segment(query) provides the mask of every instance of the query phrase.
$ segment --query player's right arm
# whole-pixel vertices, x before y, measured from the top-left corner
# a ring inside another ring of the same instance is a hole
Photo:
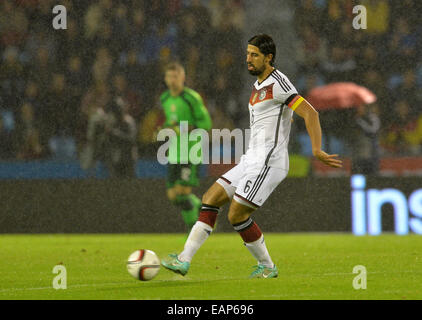
[[[201,98],[199,100],[198,98],[198,103],[196,108],[195,111],[196,122],[196,126],[205,130],[211,130],[212,126],[212,121],[210,115]]]
[[[304,119],[307,131],[310,137],[312,145],[312,151],[314,156],[319,160],[325,164],[332,167],[338,168],[342,167],[342,161],[335,158],[339,156],[336,154],[330,155],[323,151],[321,147],[322,133],[321,127],[319,119],[319,114],[305,99],[298,95],[292,100],[291,104],[291,108],[300,116]]]
[[[212,126],[212,120],[208,111],[199,93],[189,89],[187,89],[184,95],[185,99],[187,99],[193,108],[192,109],[194,121],[193,127],[200,128],[206,130],[211,130]]]

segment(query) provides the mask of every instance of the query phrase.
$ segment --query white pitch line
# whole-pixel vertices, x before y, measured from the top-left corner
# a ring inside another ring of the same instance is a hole
[[[116,285],[120,285],[124,284],[125,285],[137,283],[136,281],[132,281],[128,282],[119,282],[91,284],[83,284],[67,285],[67,289],[71,288],[90,287],[96,287],[105,286]],[[47,287],[43,287],[21,288],[8,288],[0,289],[0,294],[1,292],[20,291],[43,290],[52,289],[53,289],[52,285]],[[182,279],[178,279],[158,280],[153,281],[156,282],[161,282],[180,281],[185,281],[189,279],[183,278]]]
[[[133,284],[137,282],[130,281],[132,282],[119,282],[91,284],[82,284],[68,285],[67,288],[97,287],[115,285],[129,284]],[[297,276],[309,277],[328,276],[350,276],[357,275],[351,272],[345,273],[338,273],[306,274],[284,274],[284,276],[288,277],[292,275]],[[0,292],[23,291],[44,290],[53,289],[52,285],[47,287],[18,288],[10,288],[0,289]],[[404,271],[392,272],[367,272],[367,275],[376,274],[384,274],[397,275],[403,273],[411,273],[418,274],[422,273],[421,271],[402,270]],[[159,282],[182,281],[199,281],[194,279],[179,278],[179,276],[175,276],[170,279],[164,280],[156,280],[153,282]],[[210,280],[210,282],[216,281],[235,280],[248,280],[247,278],[243,279],[223,278],[222,279]],[[265,297],[272,297],[269,295]],[[185,299],[190,299],[189,297]]]
[[[68,285],[67,288],[71,288],[88,287],[109,286],[107,285],[129,284],[133,284],[133,282],[115,282],[113,283],[109,283],[89,284],[82,284]],[[47,287],[43,287],[23,288],[12,288],[0,289],[0,292],[17,291],[23,291],[40,290],[53,289],[52,285]]]

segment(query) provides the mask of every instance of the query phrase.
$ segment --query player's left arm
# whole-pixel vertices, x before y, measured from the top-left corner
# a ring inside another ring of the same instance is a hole
[[[303,97],[297,95],[292,101],[289,106],[300,116],[304,119],[307,131],[310,137],[312,145],[312,151],[314,156],[319,160],[325,164],[332,167],[338,168],[342,167],[342,161],[336,158],[339,156],[336,154],[330,155],[323,151],[321,145],[322,136],[322,132],[320,123],[319,118],[319,113],[314,109],[310,103],[306,101]]]

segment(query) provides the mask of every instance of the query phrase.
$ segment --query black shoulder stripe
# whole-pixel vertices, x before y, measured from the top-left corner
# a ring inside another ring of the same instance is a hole
[[[289,91],[288,90],[284,85],[278,78],[274,77],[273,77],[279,84],[283,91],[285,92]]]
[[[278,73],[274,73],[273,76],[276,80],[277,79],[280,85],[281,87],[282,85],[283,90],[285,90],[287,92],[291,90],[291,88],[287,82],[286,79],[285,79],[280,75]]]
[[[279,77],[288,89],[289,90],[291,90],[290,84],[289,86],[287,79],[286,78],[281,76],[282,75],[278,75]]]
[[[289,105],[290,102],[297,96],[299,95],[297,94],[293,94],[287,98],[285,102],[285,105]]]
[[[289,91],[290,89],[291,91],[291,88],[287,82],[285,78],[282,78],[282,82],[285,84]]]

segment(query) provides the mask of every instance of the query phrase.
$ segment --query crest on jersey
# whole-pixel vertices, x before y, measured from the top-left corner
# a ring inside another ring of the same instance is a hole
[[[172,104],[170,108],[171,110],[171,112],[175,112],[176,110],[176,105],[174,104]]]
[[[265,99],[267,93],[266,88],[263,88],[259,93],[259,100],[261,101]]]
[[[252,106],[257,103],[262,102],[269,99],[273,99],[273,87],[274,83],[271,84],[263,88],[258,90],[254,87],[253,88],[250,99],[249,101]]]

